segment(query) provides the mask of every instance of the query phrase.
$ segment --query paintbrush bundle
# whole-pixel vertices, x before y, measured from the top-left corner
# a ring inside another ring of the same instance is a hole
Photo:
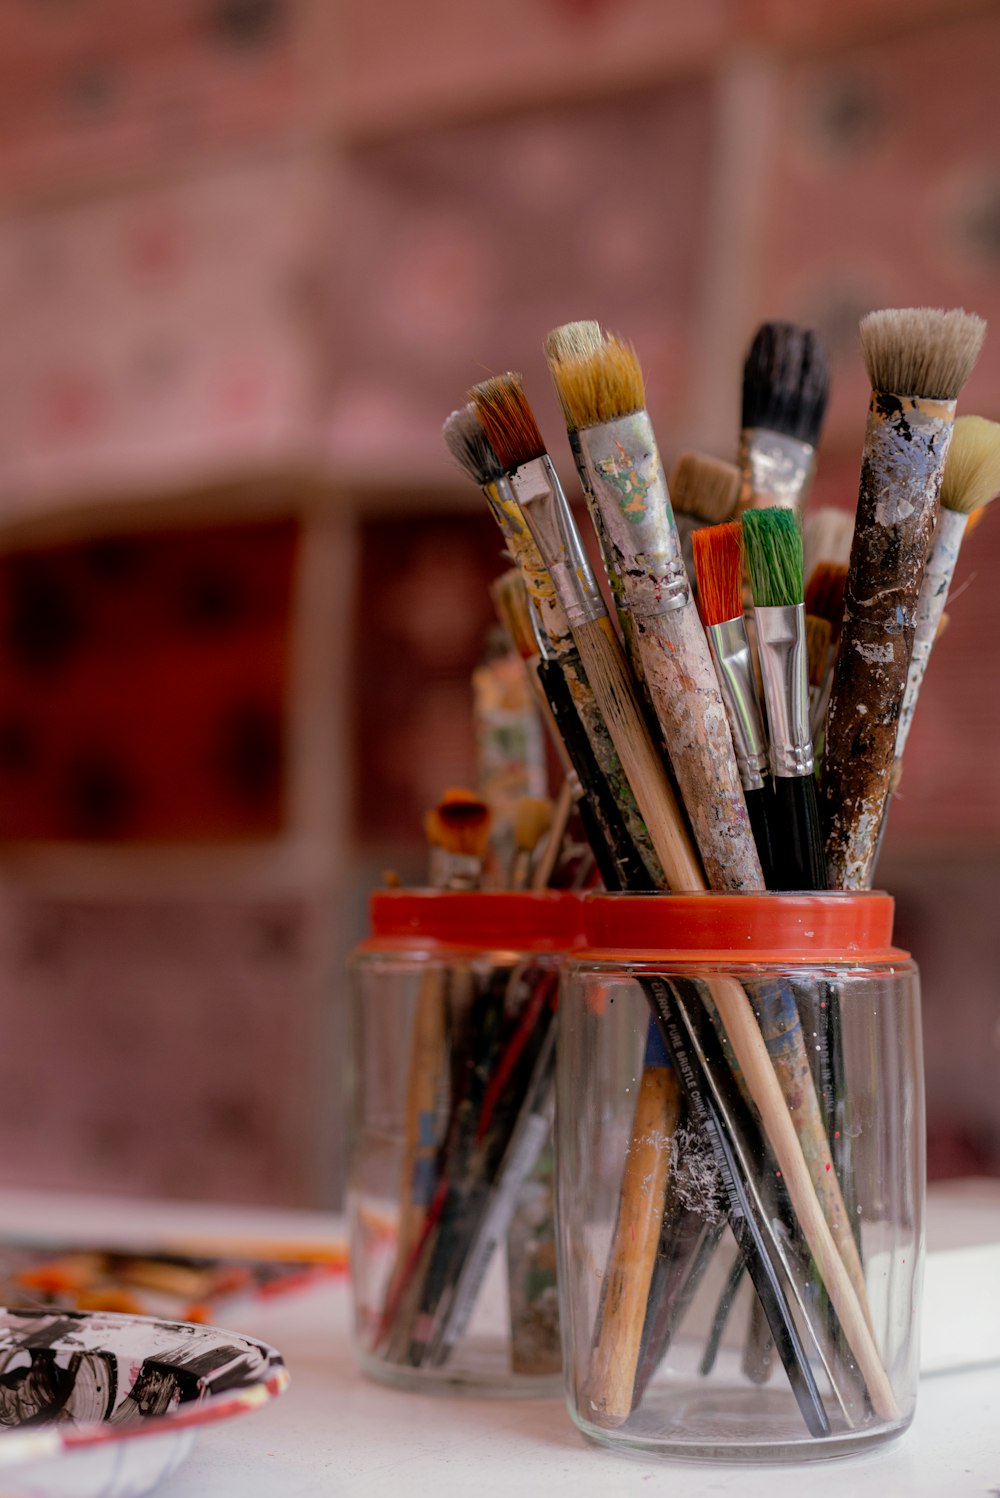
[[[360,1355],[368,1371],[394,1382],[503,1385],[523,1378],[533,1385],[559,1371],[559,1328],[555,1270],[551,1136],[554,1075],[554,1017],[561,955],[578,936],[578,900],[561,893],[391,891],[372,898],[372,935],[353,958],[358,1075],[365,1081],[356,1098],[358,1147],[352,1166],[351,1232]]]
[[[806,508],[828,391],[827,361],[815,332],[786,323],[764,323],[747,352],[737,466],[691,452],[679,458],[668,490],[635,349],[589,321],[551,332],[545,349],[613,606],[610,613],[590,567],[586,545],[518,375],[510,372],[479,383],[445,424],[447,446],[483,491],[517,570],[495,587],[498,610],[531,676],[567,777],[561,803],[576,802],[605,888],[623,892],[814,892],[868,889],[888,796],[966,521],[998,488],[996,429],[971,425],[944,491],[943,516],[924,576],[957,396],[977,356],[984,326],[965,312],[875,312],[861,326],[872,391],[858,511]],[[744,1275],[754,1289],[742,1370],[749,1384],[769,1381],[775,1351],[804,1430],[821,1437],[899,1425],[891,1345],[878,1316],[859,1221],[869,1209],[845,1123],[859,1108],[842,1021],[843,974],[751,976],[708,971],[691,981],[639,976],[648,1022],[602,1278],[576,1383],[590,1431],[629,1428],[650,1398],[707,1284],[717,1309],[701,1322],[700,1377],[715,1377]],[[715,1191],[700,1217],[679,1162],[699,1152]],[[531,879],[527,827],[510,877],[520,887]],[[730,1260],[718,1278],[722,1242]]]

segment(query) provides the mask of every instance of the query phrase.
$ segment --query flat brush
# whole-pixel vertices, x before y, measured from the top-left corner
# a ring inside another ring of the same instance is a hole
[[[512,889],[526,889],[531,879],[533,857],[539,844],[552,827],[555,808],[550,798],[524,797],[516,801],[513,830],[515,852],[509,884]],[[565,818],[558,836],[565,830]]]
[[[844,598],[848,566],[846,561],[819,559],[809,576],[804,599],[807,616],[826,626],[828,642],[825,668],[821,677],[817,675],[815,693],[811,691],[810,714],[810,725],[817,765],[820,761],[825,740],[824,727],[828,709],[843,622]],[[852,525],[848,538],[854,533]],[[810,676],[811,690],[814,684]]]
[[[827,403],[829,382],[827,360],[818,336],[811,330],[787,322],[766,322],[758,329],[746,356],[743,372],[742,411],[739,463],[742,475],[741,511],[751,507],[781,505],[799,513],[806,497],[815,462],[815,452]]]
[[[768,810],[771,804],[767,738],[756,686],[753,661],[741,602],[742,554],[742,530],[738,521],[703,528],[693,533],[693,560],[701,615],[729,719],[739,771],[750,821],[766,884],[772,888],[772,852]]]
[[[857,890],[870,887],[886,800],[889,793],[899,717],[905,692],[924,564],[935,521],[943,469],[952,432],[956,400],[977,359],[985,331],[984,320],[961,311],[924,309],[874,311],[861,320],[861,339],[872,390],[862,461],[857,515],[845,595],[844,623],[826,727],[822,793],[828,874],[831,888]]]
[[[727,716],[710,653],[685,570],[662,467],[645,401],[642,372],[633,348],[608,337],[597,352],[562,362],[556,374],[564,406],[570,411],[614,565],[624,581],[630,611],[634,617],[642,669],[710,887],[720,889],[760,889],[764,880],[752,835]]]
[[[895,744],[897,767],[903,756],[924,674],[938,633],[962,542],[973,516],[979,516],[1000,491],[1000,424],[971,414],[957,418],[943,474],[940,495],[940,512],[928,554],[917,605],[912,652]]]
[[[435,888],[451,890],[473,890],[479,887],[484,862],[489,846],[489,837],[492,818],[489,805],[473,793],[462,789],[447,790],[438,805],[425,815],[424,827],[430,848],[430,883]]]
[[[510,553],[520,570],[532,605],[534,629],[543,661],[551,664],[539,673],[550,699],[556,670],[562,675],[604,780],[613,788],[630,839],[646,867],[647,888],[662,887],[665,878],[659,860],[580,659],[566,615],[535,542],[522,515],[512,485],[478,413],[479,405],[471,402],[462,410],[452,413],[442,428],[447,446],[483,490]],[[476,391],[490,391],[494,382],[488,382]],[[489,411],[491,402],[485,396],[480,403]],[[596,796],[595,806],[603,799]]]
[[[516,500],[549,575],[583,664],[583,668],[664,875],[669,864],[683,872],[682,883],[671,887],[696,888],[703,877],[661,759],[645,725],[641,701],[580,540],[567,503],[517,375],[508,374],[475,387],[476,406],[499,458],[509,473]]]
[[[819,890],[827,888],[809,719],[809,693],[801,538],[795,513],[780,506],[745,511],[743,525],[770,742],[770,765],[776,805],[773,853],[776,890]]]
[[[855,519],[854,511],[828,505],[809,507],[802,525],[803,538],[804,572],[807,579],[811,579],[817,567],[823,563],[847,565],[850,555]]]
[[[740,470],[731,464],[698,452],[684,451],[678,457],[670,473],[668,488],[685,564],[690,574],[694,567],[692,546],[694,534],[700,529],[725,523],[734,517],[741,488]]]

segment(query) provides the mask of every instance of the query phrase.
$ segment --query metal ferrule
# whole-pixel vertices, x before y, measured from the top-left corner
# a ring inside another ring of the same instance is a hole
[[[453,891],[469,891],[478,889],[482,878],[483,860],[475,855],[451,851],[433,844],[429,851],[429,881],[432,888]]]
[[[743,478],[743,485],[740,501],[740,507],[780,506],[800,512],[811,482],[815,460],[815,450],[813,446],[800,440],[763,428],[746,428],[741,431],[738,462]]]
[[[779,607],[754,607],[757,643],[770,740],[770,760],[772,775],[783,778],[802,777],[813,773],[814,761],[809,725],[809,703],[805,611],[804,604]]]
[[[622,578],[631,611],[637,620],[653,618],[689,604],[692,595],[667,489],[666,480],[648,413],[643,410],[604,424],[583,429],[577,434],[588,477],[588,481],[607,541],[609,571],[615,570]]]
[[[752,657],[744,620],[742,616],[736,619],[707,627],[706,633],[730,722],[740,779],[745,791],[761,789],[768,766],[767,736],[757,695]]]
[[[571,628],[577,628],[607,616],[607,610],[593,575],[568,504],[550,459],[546,455],[518,468],[511,479],[518,505],[551,578],[554,589]]]

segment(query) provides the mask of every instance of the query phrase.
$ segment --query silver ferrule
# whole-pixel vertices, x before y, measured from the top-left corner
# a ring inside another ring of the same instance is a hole
[[[805,611],[804,604],[778,607],[754,607],[758,650],[770,741],[770,763],[773,776],[782,778],[803,777],[812,773],[814,765],[813,746],[809,728],[809,703]]]
[[[545,455],[519,467],[512,476],[512,484],[518,505],[549,573],[557,597],[572,629],[606,616],[607,610],[591,569],[567,501],[550,459]]]
[[[429,852],[429,881],[432,888],[453,891],[479,890],[483,867],[483,860],[475,855],[451,851],[437,845],[431,845]]]
[[[740,435],[739,465],[743,478],[743,490],[740,501],[741,507],[780,506],[800,512],[812,480],[816,452],[813,446],[800,440],[763,428],[744,428]]]
[[[608,568],[622,578],[630,610],[637,620],[657,617],[689,604],[692,595],[670,502],[666,480],[648,413],[642,410],[616,420],[580,430],[577,435],[594,503],[599,511],[608,549]]]
[[[740,618],[707,627],[706,634],[729,718],[741,783],[745,791],[761,789],[768,767],[768,749],[766,732],[757,693],[752,656],[744,619]]]

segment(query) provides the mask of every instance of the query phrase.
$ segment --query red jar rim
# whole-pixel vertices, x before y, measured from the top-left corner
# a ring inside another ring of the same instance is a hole
[[[582,956],[613,960],[778,963],[849,963],[896,962],[908,960],[910,954],[892,946],[894,900],[882,891],[861,892],[779,893],[592,894],[581,901],[586,945]]]
[[[497,891],[379,890],[372,893],[369,904],[371,935],[360,950],[373,950],[386,942],[433,943],[487,950],[511,950],[558,952],[578,947],[583,943],[582,899],[570,891]]]

